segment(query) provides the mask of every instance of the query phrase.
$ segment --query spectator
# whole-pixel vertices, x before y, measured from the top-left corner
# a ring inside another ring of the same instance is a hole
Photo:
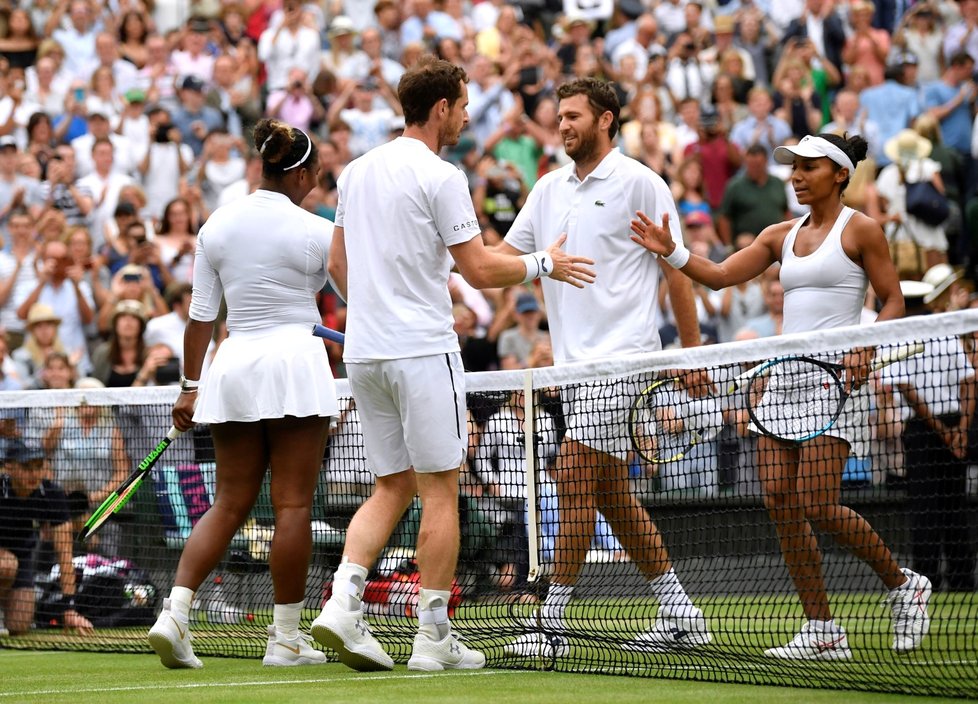
[[[173,351],[180,361],[181,369],[183,362],[183,343],[184,333],[189,317],[189,309],[191,301],[192,285],[188,282],[175,281],[168,286],[164,294],[164,299],[171,312],[153,318],[147,322],[145,334],[146,345],[152,346],[163,344]]]
[[[6,235],[9,216],[16,209],[27,208],[36,218],[40,213],[41,207],[44,203],[43,190],[38,180],[18,173],[17,168],[18,151],[16,141],[12,135],[0,136],[0,234]]]
[[[149,60],[149,53],[146,45],[150,30],[147,17],[142,11],[130,10],[124,13],[119,23],[118,48],[120,58],[129,62],[138,70],[144,68]]]
[[[328,33],[329,47],[323,54],[321,68],[332,72],[337,75],[345,75],[347,63],[356,55],[355,40],[357,36],[357,31],[351,20],[347,16],[339,15],[332,20]]]
[[[918,58],[918,78],[922,84],[940,79],[943,58],[942,53],[943,37],[935,8],[929,2],[917,2],[904,14],[893,38],[893,44],[901,51],[908,51]]]
[[[730,140],[742,150],[747,151],[749,147],[756,145],[763,147],[768,155],[773,154],[773,149],[782,144],[792,135],[791,127],[783,120],[772,114],[774,104],[770,94],[763,88],[756,87],[750,90],[748,97],[748,105],[749,117],[735,124],[730,134]]]
[[[188,21],[180,38],[181,48],[173,52],[170,58],[170,62],[176,75],[185,78],[195,77],[203,85],[209,82],[212,78],[214,58],[207,48],[208,34],[211,28],[210,20],[200,17],[192,17]]]
[[[172,111],[172,123],[179,131],[183,143],[191,147],[195,157],[199,157],[203,149],[203,141],[209,132],[224,128],[224,119],[219,111],[205,104],[204,83],[199,77],[191,75],[182,80],[178,94],[179,103]]]
[[[738,148],[728,139],[726,124],[716,110],[704,109],[700,115],[700,131],[698,140],[685,148],[685,156],[695,156],[700,162],[702,174],[704,195],[710,210],[719,209],[727,185],[741,165],[743,158]],[[718,80],[718,84],[723,79],[722,75]]]
[[[94,166],[93,172],[77,180],[76,186],[81,193],[92,193],[93,207],[90,213],[90,228],[96,247],[101,247],[105,239],[106,226],[113,216],[119,200],[119,193],[123,186],[133,183],[132,177],[114,170],[115,156],[115,148],[110,138],[96,140],[91,147],[91,155]]]
[[[46,477],[45,454],[41,448],[14,441],[7,450],[5,473],[0,475],[0,582],[0,606],[4,610],[6,627],[13,636],[27,633],[33,625],[36,595],[34,586],[35,572],[34,554],[38,547],[41,529],[49,529],[59,567],[59,579],[64,610],[61,618],[65,627],[76,630],[84,636],[93,633],[92,624],[75,610],[76,575],[72,561],[72,534],[67,500],[64,490]]]
[[[710,301],[716,322],[718,342],[722,343],[734,340],[737,332],[745,327],[747,321],[763,314],[766,310],[760,280],[754,279],[710,293]],[[735,252],[749,245],[756,236],[749,233],[740,233],[734,239],[733,248]]]
[[[788,124],[795,138],[800,139],[808,134],[818,133],[822,120],[821,101],[803,63],[795,58],[780,63],[774,74],[773,82],[776,90],[774,96],[774,116]]]
[[[782,335],[784,320],[784,290],[779,277],[779,266],[774,266],[760,276],[760,284],[766,311],[746,321],[742,329],[750,331],[755,337],[769,337]]]
[[[159,229],[153,240],[154,245],[159,248],[160,259],[175,281],[190,282],[196,248],[196,238],[197,224],[194,220],[190,203],[184,198],[177,198],[167,204],[162,216]],[[166,281],[160,288],[162,290],[170,281]],[[138,241],[139,233],[134,234]]]
[[[150,144],[138,167],[145,186],[148,214],[155,219],[160,218],[166,205],[179,195],[179,183],[190,170],[194,161],[193,149],[183,142],[180,130],[173,123],[170,115],[164,108],[155,108],[149,112],[149,131]]]
[[[635,32],[633,37],[622,41],[614,50],[611,56],[612,63],[617,71],[621,71],[623,58],[627,56],[632,57],[634,63],[632,77],[638,82],[645,78],[648,68],[651,46],[656,45],[661,45],[658,23],[653,15],[647,13],[640,16],[634,23]]]
[[[321,123],[325,116],[325,111],[317,98],[311,93],[306,74],[301,68],[296,67],[289,70],[289,84],[284,88],[273,92],[268,96],[266,116],[282,120],[306,132],[310,131],[313,122]]]
[[[666,74],[666,84],[676,100],[693,99],[701,101],[707,96],[707,83],[704,77],[696,54],[697,48],[693,39],[688,33],[681,33],[676,38],[669,51]]]
[[[131,143],[127,137],[112,131],[110,114],[101,106],[88,111],[88,133],[71,140],[71,146],[75,153],[74,166],[75,176],[80,179],[89,176],[96,170],[93,155],[93,147],[98,140],[108,140],[113,147],[112,172],[130,177],[136,166],[136,156]]]
[[[402,54],[402,45],[400,37],[400,27],[402,19],[400,5],[392,0],[379,0],[374,6],[377,28],[381,36],[382,52],[385,57],[394,61],[399,61]]]
[[[113,88],[116,98],[135,87],[138,79],[138,69],[134,64],[120,56],[118,38],[109,32],[103,32],[96,37],[95,47],[97,58],[88,69],[88,74],[94,78],[94,74],[100,69],[107,69],[113,80]]]
[[[872,25],[874,6],[869,0],[857,0],[850,5],[850,19],[852,31],[843,48],[842,57],[847,66],[858,65],[865,67],[869,74],[870,85],[878,85],[883,82],[887,58],[890,48],[890,35],[886,29],[874,29]]]
[[[539,329],[544,316],[534,293],[525,292],[516,297],[515,307],[516,327],[505,330],[499,335],[498,346],[498,353],[502,369],[527,369],[530,354],[535,344],[547,335]]]
[[[86,341],[85,327],[94,321],[94,301],[90,285],[83,280],[84,270],[72,262],[66,245],[58,240],[43,244],[41,267],[38,272],[38,284],[21,304],[17,311],[18,316],[26,321],[31,307],[38,302],[48,304],[61,319],[60,336],[73,363],[86,374],[90,367]]]
[[[883,84],[869,88],[859,93],[860,104],[868,120],[876,123],[879,129],[879,145],[884,144],[909,125],[921,111],[917,88],[917,56],[908,52],[901,52],[889,65]],[[881,147],[876,145],[879,166],[884,166],[890,162],[880,151]],[[871,142],[869,147],[874,148]]]
[[[51,118],[64,112],[66,95],[69,81],[57,81],[57,63],[50,55],[38,59],[37,63],[28,69],[26,75],[27,90],[24,95],[25,103],[36,105]]]
[[[787,27],[781,39],[786,43],[793,38],[797,39],[806,38],[813,43],[818,55],[824,57],[836,71],[840,71],[844,63],[842,54],[846,39],[845,30],[841,19],[834,13],[832,0],[805,0],[805,7],[800,17],[793,19]]]
[[[476,314],[464,302],[455,302],[452,307],[453,319],[453,328],[459,339],[463,368],[468,372],[495,370],[499,368],[499,358],[495,341],[480,333],[478,327]]]
[[[24,340],[25,332],[24,322],[17,316],[17,311],[22,303],[37,285],[36,258],[36,251],[34,239],[34,219],[25,209],[12,212],[8,219],[8,228],[11,240],[9,251],[0,246],[0,328],[6,331],[8,343],[12,349],[17,349]]]
[[[694,209],[687,213],[683,219],[685,227],[685,234],[691,250],[695,248],[700,255],[706,257],[715,262],[722,262],[728,254],[728,248],[720,240],[714,228],[713,220],[709,214],[701,209]],[[713,311],[709,309],[709,315],[714,316]],[[710,322],[701,319],[701,323]]]
[[[869,146],[870,154],[874,161],[878,161],[884,145],[880,135],[880,130],[876,122],[869,118],[865,108],[860,108],[860,96],[851,90],[843,89],[836,94],[832,108],[832,121],[823,126],[822,131],[851,136],[861,136],[866,140]]]
[[[370,80],[347,83],[337,99],[329,109],[328,120],[331,124],[337,117],[349,126],[351,132],[349,146],[352,158],[360,156],[373,148],[388,141],[391,121],[394,116],[402,114],[397,98],[386,83]],[[375,108],[375,99],[379,95],[388,106],[382,108]],[[346,107],[352,96],[352,107]]]
[[[468,71],[470,81],[469,86],[468,127],[474,138],[479,151],[483,150],[486,141],[513,107],[514,99],[509,87],[511,82],[516,79],[519,68],[515,63],[508,66],[504,76],[497,75],[496,66],[488,57],[478,54],[474,58]]]
[[[509,162],[495,160],[491,155],[486,155],[479,163],[477,174],[477,184],[472,192],[476,213],[482,223],[496,230],[500,236],[505,236],[518,212],[525,202],[528,190],[516,165]]]
[[[928,269],[947,261],[948,242],[943,225],[929,225],[906,211],[906,183],[931,182],[938,191],[943,193],[944,187],[940,172],[941,165],[929,158],[933,147],[930,142],[913,130],[907,128],[887,142],[884,149],[887,158],[892,162],[880,172],[876,188],[880,201],[878,209],[882,214],[877,218],[884,227],[889,241],[908,239],[916,244],[924,255],[924,268]]]
[[[64,354],[65,350],[58,335],[58,328],[62,320],[48,304],[36,303],[30,309],[27,320],[27,335],[22,345],[14,350],[12,357],[18,368],[18,375],[25,389],[42,388],[41,372],[48,357],[55,352]]]
[[[950,64],[954,56],[961,52],[967,53],[971,58],[973,62],[978,62],[978,21],[978,0],[959,0],[957,4],[960,11],[960,20],[949,27],[944,34],[943,47],[943,56],[945,63]]]
[[[925,84],[921,90],[921,107],[934,117],[940,121],[942,140],[945,145],[958,151],[970,161],[972,118],[976,89],[974,77],[975,60],[968,52],[960,51],[951,56],[940,80]],[[978,0],[965,0],[963,5],[974,5],[978,12]],[[978,36],[978,30],[972,33]]]
[[[96,60],[96,30],[91,6],[84,0],[73,0],[69,3],[58,2],[45,27],[45,34],[55,40],[65,51],[65,65],[71,76],[78,78],[87,78],[86,68]],[[62,22],[66,9],[69,13],[69,21],[65,25]]]
[[[176,82],[179,78],[176,68],[171,64],[166,41],[161,35],[150,35],[146,40],[147,61],[138,73],[137,86],[145,91],[148,103],[168,102],[174,99]]]
[[[114,419],[111,406],[95,406],[84,400],[75,408],[57,407],[54,411],[52,420],[44,432],[42,447],[50,458],[49,465],[54,479],[70,495],[82,497],[88,509],[76,518],[73,532],[81,529],[86,519],[125,479],[130,470],[130,461],[125,449],[121,432]],[[89,549],[105,555],[118,555],[120,546],[121,531],[119,523],[110,523],[88,541]],[[74,388],[93,389],[105,387],[99,380],[87,377],[78,380]]]
[[[92,375],[108,387],[146,386],[152,379],[156,369],[164,360],[161,355],[150,356],[145,338],[145,332],[147,324],[145,308],[138,300],[124,299],[114,304],[110,322],[108,339],[97,346],[93,353],[93,370]]]
[[[308,25],[300,0],[285,0],[282,6],[284,15],[281,23],[276,27],[268,27],[260,36],[257,49],[258,57],[264,64],[267,77],[267,89],[271,91],[286,88],[288,84],[288,73],[291,68],[298,67],[304,69],[307,75],[317,75],[320,69],[320,39],[317,31]]]
[[[51,352],[46,357],[40,371],[41,384],[39,388],[43,390],[64,390],[73,388],[77,375],[77,371],[68,354],[60,352]]]
[[[206,138],[197,173],[196,183],[200,189],[204,204],[204,210],[209,213],[217,208],[220,196],[226,187],[244,177],[247,163],[239,154],[244,152],[246,148],[243,141],[223,131],[217,131],[209,134]],[[174,275],[179,278],[182,274],[174,271]],[[189,281],[189,271],[186,275]]]
[[[436,5],[433,0],[415,0],[412,4],[413,13],[405,18],[402,23],[400,29],[402,44],[406,46],[414,42],[429,42],[435,39],[447,37],[460,42],[463,36],[462,29],[456,20],[446,13],[435,9]],[[439,7],[442,3],[436,3]]]
[[[746,232],[756,235],[766,227],[785,220],[788,207],[784,181],[768,173],[768,154],[765,148],[758,143],[748,147],[745,157],[743,173],[730,180],[724,193],[717,222],[719,235],[723,242],[732,242],[733,234]]]
[[[339,72],[341,77],[354,80],[364,80],[371,77],[377,80],[384,80],[391,88],[396,90],[397,85],[405,69],[400,63],[385,56],[382,51],[382,39],[380,30],[371,27],[363,30],[360,36],[360,51],[356,53],[344,63]]]
[[[35,64],[39,41],[28,13],[25,9],[14,7],[6,18],[6,26],[4,35],[0,40],[0,52],[8,62],[9,68],[23,70]]]
[[[249,133],[261,115],[260,101],[258,97],[259,85],[247,78],[241,80],[236,69],[235,60],[232,56],[225,54],[215,60],[212,85],[206,96],[206,104],[220,111],[230,134],[237,137]]]
[[[104,67],[99,67],[92,73],[88,87],[88,92],[85,102],[86,110],[90,116],[97,114],[104,116],[109,120],[110,125],[117,125],[125,106],[120,93],[116,89],[116,85],[110,68]]]
[[[109,295],[106,285],[109,280],[109,275],[100,256],[94,256],[92,239],[88,230],[83,227],[69,228],[63,238],[73,265],[81,268],[83,272],[83,280],[87,280],[92,291],[96,307],[100,307],[105,301]]]
[[[711,214],[711,207],[705,198],[704,187],[703,167],[698,157],[694,155],[686,158],[677,166],[675,179],[670,186],[680,217],[684,217],[696,212],[701,213],[709,218]]]
[[[146,113],[146,95],[142,89],[134,88],[125,92],[123,96],[123,108],[116,126],[115,132],[128,140],[133,163],[132,173],[134,174],[149,148],[151,140],[150,127],[150,121]]]

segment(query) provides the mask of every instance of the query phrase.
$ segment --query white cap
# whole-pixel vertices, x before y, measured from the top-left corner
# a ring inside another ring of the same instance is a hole
[[[797,145],[787,146],[780,146],[775,149],[773,155],[776,162],[789,165],[793,163],[794,157],[811,158],[826,157],[842,167],[848,168],[851,175],[856,168],[850,159],[838,146],[821,137],[808,135],[801,139]]]

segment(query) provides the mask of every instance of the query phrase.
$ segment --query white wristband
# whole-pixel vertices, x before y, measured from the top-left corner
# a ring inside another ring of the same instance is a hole
[[[684,244],[677,244],[675,248],[671,254],[664,258],[669,265],[676,269],[680,269],[687,264],[691,254]]]
[[[526,274],[522,283],[527,283],[536,279],[551,275],[554,270],[554,264],[551,255],[545,251],[539,251],[519,256],[526,268]]]

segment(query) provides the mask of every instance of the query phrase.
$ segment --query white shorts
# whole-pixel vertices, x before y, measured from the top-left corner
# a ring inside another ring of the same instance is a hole
[[[339,415],[335,386],[326,351],[321,340],[311,334],[311,325],[285,325],[259,331],[235,332],[221,344],[200,388],[194,419],[197,423],[248,422],[289,416],[302,417]]]
[[[346,364],[351,389],[361,418],[365,455],[368,466],[376,476],[388,476],[412,468],[421,474],[457,469],[464,459],[468,441],[467,425],[465,415],[465,378],[460,354],[456,352],[421,357]]]
[[[650,373],[622,379],[595,382],[569,387],[563,390],[564,401],[563,405],[568,437],[595,450],[627,462],[632,445],[628,428],[628,421],[633,401],[654,381],[654,375]]]

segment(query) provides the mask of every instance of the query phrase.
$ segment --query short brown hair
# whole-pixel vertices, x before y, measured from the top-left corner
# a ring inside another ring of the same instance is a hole
[[[398,86],[398,97],[402,107],[406,125],[423,125],[428,121],[432,107],[445,98],[451,106],[461,97],[461,83],[468,83],[468,77],[464,69],[447,61],[430,56],[425,56],[401,76]]]
[[[587,77],[574,80],[560,86],[557,90],[557,99],[562,100],[577,95],[586,95],[592,112],[597,120],[604,112],[612,112],[612,122],[608,129],[609,138],[613,139],[618,132],[620,121],[620,105],[618,97],[610,82],[594,78]]]

